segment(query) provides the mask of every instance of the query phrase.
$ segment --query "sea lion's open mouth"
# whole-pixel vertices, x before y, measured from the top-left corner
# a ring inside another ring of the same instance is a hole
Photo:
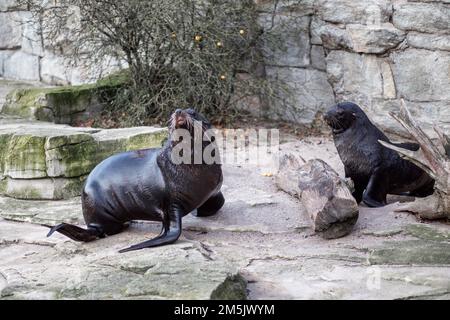
[[[177,129],[182,127],[186,125],[186,119],[183,117],[178,117],[176,120],[175,124],[175,128],[177,128]]]

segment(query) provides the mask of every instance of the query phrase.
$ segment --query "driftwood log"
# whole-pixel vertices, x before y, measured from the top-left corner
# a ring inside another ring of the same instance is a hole
[[[403,100],[402,100],[399,114],[391,113],[391,116],[403,126],[420,146],[419,151],[412,151],[404,149],[382,141],[378,141],[386,147],[398,152],[400,156],[412,162],[427,172],[435,181],[434,193],[430,196],[423,198],[416,198],[415,201],[399,205],[395,210],[399,212],[410,212],[415,214],[424,219],[433,219],[450,218],[450,137],[435,126],[434,129],[439,138],[435,143],[417,124],[412,117]]]
[[[314,231],[327,239],[332,239],[344,236],[351,232],[358,218],[359,212],[358,206],[351,192],[344,179],[340,178],[337,172],[331,168],[328,164],[321,160],[317,159],[310,160],[306,162],[302,158],[291,153],[281,154],[279,171],[276,177],[276,182],[279,188],[288,193],[300,199],[312,221]]]

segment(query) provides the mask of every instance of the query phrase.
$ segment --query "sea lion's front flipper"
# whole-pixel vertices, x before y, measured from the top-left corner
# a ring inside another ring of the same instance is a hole
[[[55,231],[60,233],[76,241],[89,242],[97,239],[104,236],[103,232],[99,229],[95,227],[89,226],[88,225],[88,229],[84,229],[77,226],[65,223],[62,223],[51,228],[46,237],[50,237]]]
[[[372,207],[381,207],[386,205],[386,201],[388,182],[389,177],[387,173],[380,169],[376,168],[370,177],[369,182],[363,195],[363,201],[367,206]]]
[[[220,210],[223,205],[225,201],[223,194],[219,191],[218,193],[213,196],[212,196],[203,204],[197,209],[195,214],[194,215],[198,217],[205,217],[210,216],[215,214]]]
[[[181,234],[182,228],[181,220],[185,213],[178,207],[173,207],[169,213],[169,220],[163,222],[163,228],[160,234],[156,238],[142,242],[138,244],[119,250],[119,253],[122,253],[130,251],[137,250],[150,247],[154,247],[174,243],[178,239]]]

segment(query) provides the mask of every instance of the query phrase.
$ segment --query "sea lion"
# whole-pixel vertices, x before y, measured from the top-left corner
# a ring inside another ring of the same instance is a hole
[[[200,124],[202,136],[211,128],[211,124],[199,113],[192,109],[176,110],[171,116],[169,128],[169,138],[163,147],[126,152],[114,155],[100,162],[88,176],[81,197],[83,214],[87,229],[64,223],[52,227],[47,237],[56,231],[74,240],[87,242],[122,232],[130,220],[141,220],[162,221],[162,229],[160,235],[155,238],[118,251],[123,252],[173,243],[179,238],[182,230],[182,217],[194,211],[198,217],[210,216],[216,213],[224,204],[224,198],[220,190],[223,179],[220,163],[207,164],[202,160],[198,165],[193,162],[176,164],[171,156],[174,149],[182,140],[173,138],[177,128],[187,130],[189,136],[194,139],[194,124]],[[213,138],[202,141],[200,150],[194,150],[195,143],[191,144],[191,157],[202,151],[213,142]]]
[[[378,140],[386,141],[400,147],[415,151],[419,149],[419,145],[414,143],[404,143],[396,144],[391,142],[368,118],[358,105],[350,102],[343,102],[335,105],[324,115],[324,119],[332,129],[334,142],[345,169],[345,176],[353,180],[355,188],[353,195],[359,204],[362,200],[368,207],[380,207],[386,205],[386,194],[408,195],[420,197],[424,197],[433,193],[434,181],[427,173],[412,163],[401,158],[396,152],[381,145]]]

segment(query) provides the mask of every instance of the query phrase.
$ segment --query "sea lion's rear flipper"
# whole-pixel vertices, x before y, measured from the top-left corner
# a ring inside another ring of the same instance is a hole
[[[194,215],[198,217],[205,217],[210,216],[215,214],[220,210],[223,205],[225,201],[223,194],[219,191],[218,193],[213,196],[212,196],[203,204],[197,209],[195,214]]]
[[[152,247],[160,246],[173,243],[178,240],[182,230],[181,221],[183,215],[184,217],[183,211],[177,208],[175,208],[170,210],[169,216],[170,220],[163,222],[163,228],[160,233],[157,237],[123,249],[119,250],[119,254],[120,253]]]
[[[378,168],[374,170],[374,171],[370,177],[369,182],[363,195],[363,201],[367,206],[372,207],[381,207],[386,205],[386,201],[388,182],[389,177],[387,173],[382,170]]]
[[[53,227],[50,227],[51,229],[47,235],[47,237],[51,236],[55,231],[60,233],[76,241],[89,242],[97,239],[104,236],[104,234],[101,230],[97,228],[92,226],[88,226],[88,229],[84,229],[77,226],[65,223],[60,224]]]

